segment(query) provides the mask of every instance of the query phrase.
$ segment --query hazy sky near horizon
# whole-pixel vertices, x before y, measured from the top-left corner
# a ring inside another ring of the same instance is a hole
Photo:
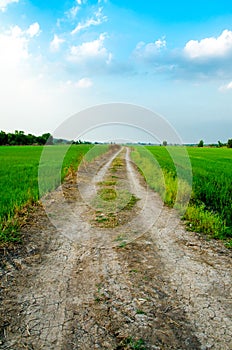
[[[232,2],[225,0],[154,1],[88,0],[47,1],[39,0],[0,0],[0,129],[7,131],[22,130],[36,134],[53,131],[70,116],[94,105],[117,102],[135,104],[149,109],[163,116],[177,131],[184,142],[193,144],[203,138],[208,143],[227,140],[232,137]],[[95,135],[99,141],[109,140],[104,132]],[[109,122],[114,122],[109,115]],[[120,134],[119,127],[115,132]],[[91,137],[95,137],[92,130]]]

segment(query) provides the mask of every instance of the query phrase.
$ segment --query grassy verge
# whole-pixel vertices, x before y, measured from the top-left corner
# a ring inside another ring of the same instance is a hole
[[[173,161],[166,147],[154,147],[145,148],[141,147],[135,147],[132,153],[132,158],[137,165],[141,170],[149,186],[161,195],[161,197],[165,204],[171,207],[175,206],[181,212],[182,216],[186,223],[189,230],[206,234],[209,237],[224,240],[229,248],[232,244],[232,231],[231,212],[232,208],[231,199],[232,188],[231,179],[231,168],[232,152],[228,153],[228,150],[218,150],[206,149],[202,150],[196,149],[188,149],[192,166],[193,178],[192,189],[190,184],[184,177],[184,172],[185,163],[179,159],[179,167],[184,171],[178,175]],[[188,193],[191,188],[191,196],[188,206],[182,211],[183,205],[188,199]]]
[[[19,227],[23,217],[26,213],[39,199],[41,195],[56,188],[65,178],[70,171],[75,172],[83,157],[87,154],[86,161],[90,161],[109,150],[107,145],[101,145],[93,147],[92,145],[72,145],[71,147],[61,146],[28,146],[10,147],[4,146],[0,147],[0,193],[1,197],[0,210],[0,243],[16,242],[20,241]],[[39,167],[46,169],[46,181],[42,193],[39,191],[38,180],[38,173]],[[46,163],[45,158],[41,161],[41,156],[44,149],[48,155]],[[63,159],[60,170],[59,163],[60,159]],[[65,154],[64,158],[61,157]]]

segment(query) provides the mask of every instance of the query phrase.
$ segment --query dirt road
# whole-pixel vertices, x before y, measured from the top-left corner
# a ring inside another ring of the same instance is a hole
[[[77,182],[71,176],[63,186],[47,196],[43,202],[46,212],[42,206],[33,211],[23,229],[25,245],[21,250],[10,254],[5,249],[3,258],[0,318],[1,324],[0,349],[52,349],[56,350],[79,349],[205,349],[228,350],[232,348],[231,255],[220,243],[207,242],[194,233],[186,232],[175,211],[164,207],[158,195],[148,189],[141,176],[130,160],[129,149],[115,149],[90,164],[83,164],[78,173]]]

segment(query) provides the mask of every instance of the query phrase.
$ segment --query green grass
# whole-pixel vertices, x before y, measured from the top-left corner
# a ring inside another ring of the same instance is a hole
[[[150,187],[159,192],[166,205],[180,207],[187,202],[190,190],[191,188],[191,197],[188,207],[184,209],[184,219],[187,220],[189,229],[195,231],[205,233],[210,236],[216,238],[224,239],[232,237],[232,178],[232,150],[225,148],[201,148],[187,147],[187,151],[191,162],[192,170],[192,184],[187,160],[182,147],[163,147],[149,146],[145,148],[141,147],[135,147],[132,156],[135,162],[140,168],[144,175]],[[169,151],[176,156],[170,157]]]
[[[136,339],[132,337],[128,337],[130,338],[126,338],[120,345],[124,347],[121,348],[136,350],[146,350],[147,348],[143,339]]]
[[[136,314],[142,315],[146,314],[143,310],[139,309],[136,309]]]
[[[86,161],[90,161],[97,156],[107,151],[108,145],[101,145],[94,147],[91,145],[72,145],[71,147],[67,146],[0,146],[0,194],[1,198],[0,207],[0,242],[17,241],[19,240],[17,221],[13,219],[16,212],[25,206],[33,203],[39,200],[40,196],[56,188],[64,179],[67,174],[70,167],[74,170],[76,170],[83,156],[87,154]]]

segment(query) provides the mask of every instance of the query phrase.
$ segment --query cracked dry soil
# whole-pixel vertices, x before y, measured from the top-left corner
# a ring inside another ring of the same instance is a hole
[[[62,187],[46,196],[42,205],[32,211],[22,230],[24,244],[13,251],[2,247],[1,271],[0,348],[13,350],[30,349],[63,349],[207,349],[228,350],[232,348],[231,291],[231,253],[218,242],[207,242],[198,235],[186,231],[174,210],[164,207],[158,195],[148,188],[135,166],[131,163],[128,149],[112,148],[110,152],[79,169],[77,182],[70,176]],[[112,214],[108,207],[94,205],[92,201],[102,187],[107,195],[117,192],[131,194],[129,201],[132,205],[117,206]],[[137,198],[134,202],[130,198]]]

